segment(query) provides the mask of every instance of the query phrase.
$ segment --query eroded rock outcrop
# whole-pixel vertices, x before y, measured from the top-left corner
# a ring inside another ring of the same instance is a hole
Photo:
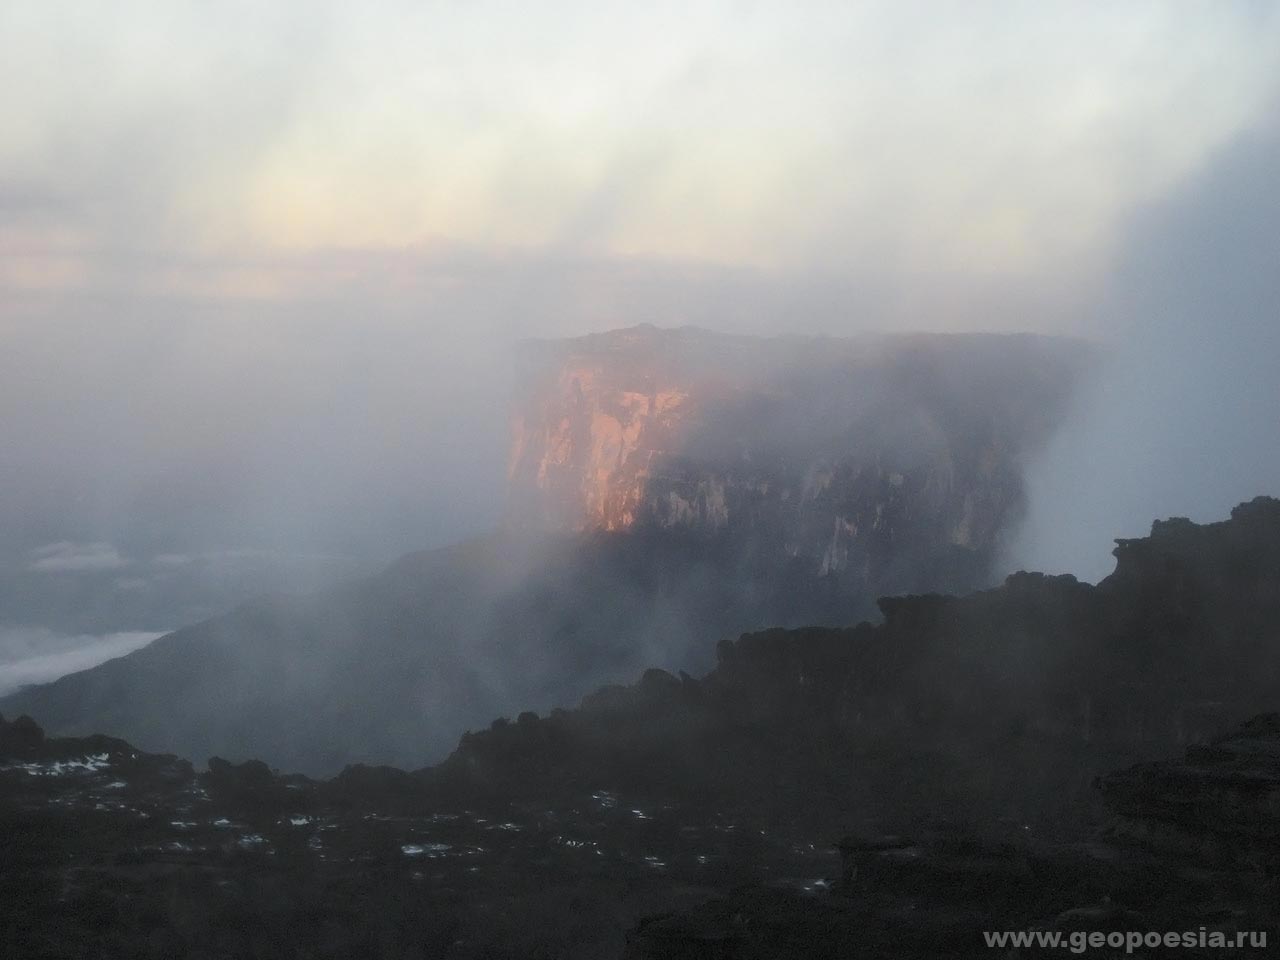
[[[1108,807],[1120,817],[1111,829],[1114,838],[1186,860],[1187,865],[1200,864],[1265,870],[1280,857],[1280,713],[1260,714],[1208,743],[1189,746],[1183,759],[1144,763],[1100,777],[1097,784]]]
[[[894,570],[942,564],[963,552],[976,569],[1023,507],[1022,461],[1047,439],[1087,358],[1082,344],[1033,336],[866,336],[850,339],[733,337],[692,329],[636,328],[531,347],[525,386],[516,406],[510,464],[511,524],[560,530],[678,529],[734,539],[755,552],[806,560],[818,576],[835,574],[876,589],[895,590]]]

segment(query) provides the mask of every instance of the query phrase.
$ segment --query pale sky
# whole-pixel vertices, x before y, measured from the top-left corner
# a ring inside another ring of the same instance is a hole
[[[340,251],[347,271],[362,269],[352,255],[525,257],[698,264],[785,276],[864,274],[943,284],[1086,282],[1104,266],[1118,222],[1187,175],[1272,103],[1280,71],[1280,5],[1247,2],[699,3],[215,3],[7,1],[0,13],[0,317],[42,312],[59,294],[102,287],[143,295],[289,297],[315,282],[314,256]]]

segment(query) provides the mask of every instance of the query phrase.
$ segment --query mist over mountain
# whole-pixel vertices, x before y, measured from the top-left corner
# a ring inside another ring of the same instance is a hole
[[[665,960],[672,958],[989,957],[983,931],[1175,931],[1225,938],[1249,930],[1260,947],[1275,929],[1280,881],[1270,867],[1280,849],[1280,714],[1269,712],[1280,671],[1275,629],[1280,612],[1280,501],[1261,496],[1207,526],[1172,517],[1116,544],[1116,571],[1098,585],[1030,572],[965,597],[926,595],[882,599],[885,622],[835,629],[766,630],[718,643],[715,667],[697,678],[649,668],[634,682],[594,690],[577,708],[501,719],[464,737],[444,763],[414,771],[354,764],[327,781],[212,757],[205,768],[110,737],[49,738],[30,717],[0,718],[0,823],[6,856],[0,895],[17,943],[60,957],[102,944],[101,917],[111,916],[110,955],[425,957],[519,960],[539,956]]]
[[[567,784],[607,783],[629,791],[712,797],[727,807],[740,795],[764,794],[759,806],[779,818],[824,806],[834,831],[842,818],[891,822],[949,808],[951,815],[1046,826],[1087,814],[1092,779],[1112,765],[1155,756],[1205,740],[1271,705],[1280,676],[1276,620],[1280,612],[1280,499],[1261,496],[1233,508],[1229,518],[1201,526],[1185,518],[1157,519],[1146,536],[1116,540],[1114,572],[1096,585],[1036,572],[1015,573],[998,586],[963,596],[915,595],[881,598],[882,622],[837,628],[770,629],[720,641],[715,668],[698,679],[650,669],[636,683],[597,690],[575,710],[499,722],[467,736],[438,772],[481,791],[554,793]]]
[[[1090,312],[1101,346],[1099,363],[1081,387],[1066,422],[1029,474],[1030,513],[1012,552],[1011,566],[1074,573],[1093,582],[1108,574],[1107,548],[1113,537],[1141,535],[1150,516],[1185,516],[1207,522],[1256,492],[1280,490],[1280,352],[1280,275],[1273,267],[1280,244],[1280,171],[1273,160],[1280,149],[1280,114],[1273,108],[1258,123],[1215,152],[1207,163],[1155,202],[1141,206],[1119,234],[1110,266]]]
[[[192,756],[261,757],[280,767],[329,772],[355,760],[416,765],[440,756],[464,730],[500,714],[572,703],[598,684],[622,679],[645,667],[704,669],[714,640],[771,625],[846,624],[875,614],[874,599],[886,593],[969,590],[989,583],[1000,546],[1024,510],[1024,465],[1050,438],[1091,355],[1080,342],[1033,336],[934,335],[756,339],[645,327],[531,348],[514,415],[509,497],[504,526],[491,535],[405,558],[373,577],[309,595],[275,595],[168,636],[129,656],[5,699],[0,710],[30,713],[56,733],[108,732],[150,748]]]

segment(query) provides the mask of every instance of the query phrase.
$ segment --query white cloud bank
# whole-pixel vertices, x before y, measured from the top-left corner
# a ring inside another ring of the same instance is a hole
[[[108,660],[120,657],[144,646],[163,634],[151,632],[120,632],[101,635],[63,635],[38,627],[0,627],[0,697],[27,685],[50,682],[62,676],[90,668]]]

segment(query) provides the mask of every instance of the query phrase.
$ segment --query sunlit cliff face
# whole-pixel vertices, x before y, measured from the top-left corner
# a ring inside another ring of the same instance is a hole
[[[919,556],[958,551],[985,555],[1021,514],[1023,458],[1052,431],[1080,361],[1079,345],[1042,338],[865,337],[856,340],[752,339],[689,329],[671,330],[642,327],[568,341],[530,345],[534,355],[513,420],[508,521],[513,528],[571,531],[677,530],[735,543],[737,555],[783,557],[809,566],[817,576],[840,575],[871,583]]]
[[[536,372],[514,419],[509,481],[520,524],[576,531],[622,531],[648,520],[664,527],[694,527],[712,531],[729,521],[723,480],[718,469],[695,468],[690,461],[706,455],[704,435],[722,411],[736,407],[761,386],[756,356],[741,356],[743,345],[760,343],[690,330],[664,330],[643,326],[561,343],[556,357]]]
[[[672,453],[682,425],[690,413],[690,393],[652,378],[647,391],[609,378],[602,365],[580,357],[567,366],[557,376],[555,386],[541,402],[541,409],[516,415],[513,424],[513,440],[509,479],[528,481],[528,474],[551,515],[545,519],[576,529],[622,530],[634,525],[652,471],[663,455]]]

